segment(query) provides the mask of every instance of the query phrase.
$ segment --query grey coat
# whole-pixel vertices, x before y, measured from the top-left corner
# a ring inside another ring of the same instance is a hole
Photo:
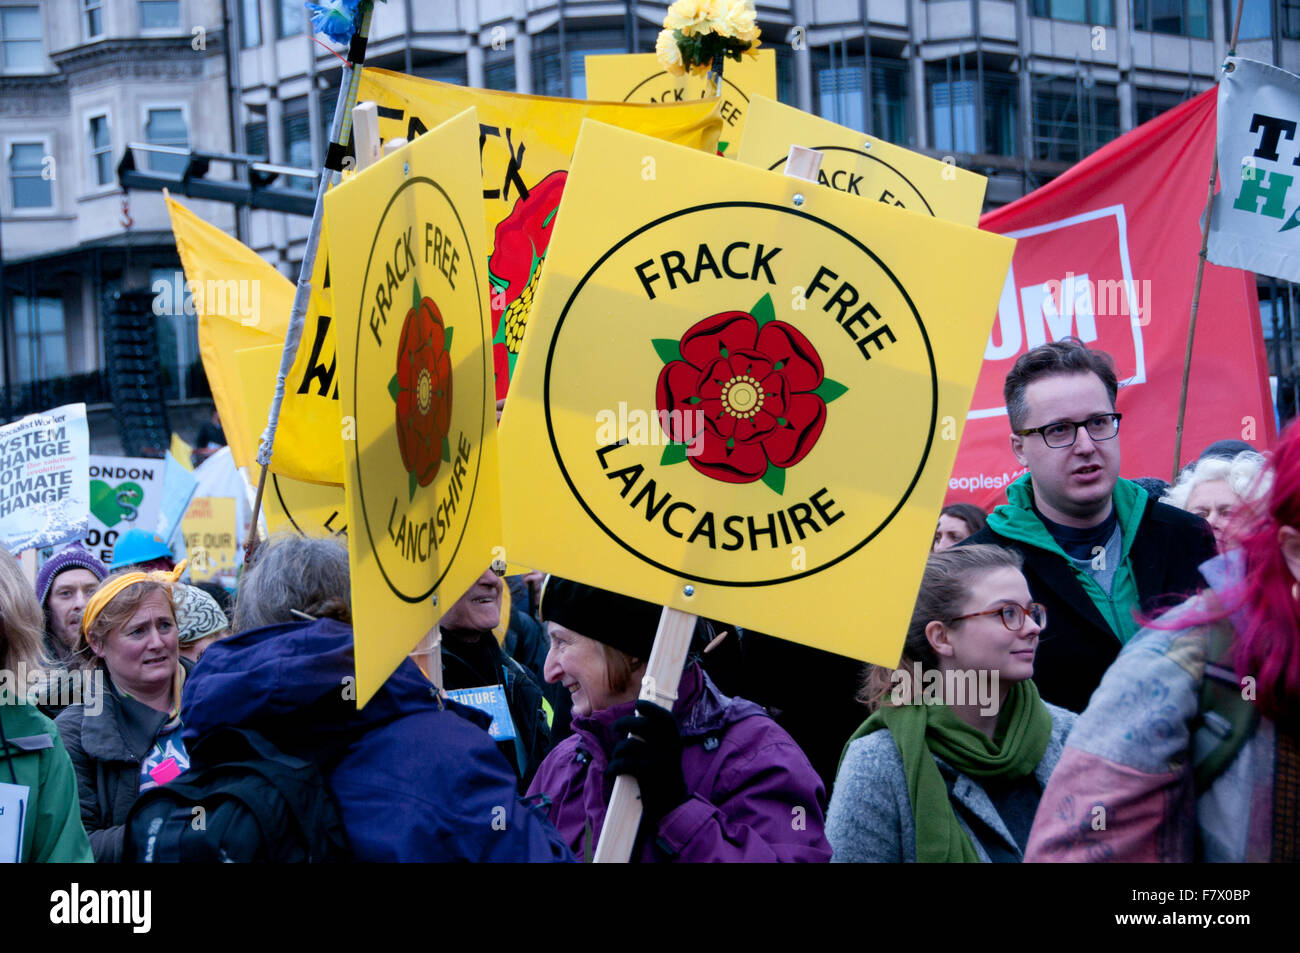
[[[141,782],[141,762],[149,753],[159,732],[168,720],[167,715],[117,692],[101,665],[105,681],[102,709],[97,715],[88,715],[83,704],[69,706],[55,720],[76,772],[82,822],[89,839],[96,863],[121,862],[125,819],[139,794]],[[183,658],[179,660],[188,672],[192,663]]]
[[[916,832],[902,759],[891,733],[885,728],[851,743],[838,772],[827,817],[826,835],[832,846],[834,862],[916,862]],[[1020,849],[980,783],[957,771],[937,757],[935,759],[955,801],[997,835],[1019,860],[1024,858]],[[1078,715],[1045,702],[1054,726],[1044,755],[1034,773],[1043,789],[1061,756],[1068,735]],[[967,823],[962,810],[956,811],[958,820],[983,862],[991,860],[988,851]]]

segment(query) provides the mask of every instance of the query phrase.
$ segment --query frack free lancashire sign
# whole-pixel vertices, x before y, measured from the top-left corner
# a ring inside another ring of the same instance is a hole
[[[871,204],[788,177],[731,164],[589,121],[584,127],[536,312],[544,321],[524,353],[503,423],[503,493],[510,558],[582,581],[864,659],[893,664],[902,638],[1013,242],[976,231]],[[653,155],[658,175],[647,180],[638,173],[645,155]],[[864,617],[864,593],[872,593],[869,623]]]
[[[476,152],[478,124],[472,109],[430,131],[331,192],[326,199],[339,326],[340,397],[344,413],[355,420],[355,440],[345,440],[347,517],[356,637],[357,700],[364,703],[422,637],[488,566],[500,541],[490,321],[482,256],[485,229]]]

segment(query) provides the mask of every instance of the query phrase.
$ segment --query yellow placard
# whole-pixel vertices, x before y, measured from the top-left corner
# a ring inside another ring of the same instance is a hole
[[[345,499],[343,487],[302,482],[270,473],[263,497],[263,509],[270,532],[292,531],[304,536],[322,538],[334,536],[345,537],[346,531]]]
[[[751,98],[757,94],[773,99],[777,97],[776,55],[773,49],[759,49],[753,57],[744,54],[740,61],[725,59],[720,95],[706,77],[689,73],[677,78],[665,71],[654,53],[590,55],[585,57],[587,94],[590,99],[642,103],[680,102],[703,99],[718,99],[722,127],[717,148],[718,153],[731,158],[735,157],[744,127]]]
[[[378,103],[381,139],[414,138],[418,134],[461,113],[466,108],[476,108],[481,126],[474,145],[481,167],[481,192],[490,242],[485,248],[487,267],[484,281],[490,281],[496,396],[504,398],[521,343],[567,175],[571,154],[583,119],[589,117],[683,145],[714,152],[721,126],[716,100],[659,105],[590,102],[467,88],[370,68],[362,71],[358,99]],[[626,171],[630,178],[654,172],[639,163]]]
[[[240,381],[235,352],[270,345],[282,352],[295,292],[294,285],[249,248],[168,197],[174,235],[198,317],[200,351],[205,370],[236,465],[253,469],[279,367],[279,358],[255,381],[257,388],[251,394]],[[342,485],[343,473],[333,335],[330,331],[327,246],[322,242],[317,256],[308,311],[295,365],[287,380],[270,470],[301,480]]]
[[[982,209],[987,179],[977,174],[823,119],[763,96],[753,96],[749,105],[749,115],[737,158],[743,163],[772,171],[783,171],[791,144],[819,150],[823,157],[817,180],[823,185],[840,191],[966,225],[977,226]]]
[[[358,705],[364,704],[449,606],[464,594],[501,551],[498,474],[488,287],[483,262],[485,235],[477,150],[480,123],[470,108],[335,188],[327,196],[338,327],[340,388],[344,416],[355,420],[355,439],[345,441],[347,519],[352,586]]]
[[[940,220],[893,211],[788,177],[714,159],[591,121],[581,135],[530,334],[501,424],[504,523],[511,559],[619,592],[872,662],[896,663],[1015,241]],[[656,178],[626,182],[618,171],[646,154],[656,159]]]
[[[191,502],[182,521],[182,532],[189,560],[190,576],[196,581],[205,581],[221,576],[233,577],[237,572],[240,555],[236,532],[236,500],[229,497],[195,497]]]

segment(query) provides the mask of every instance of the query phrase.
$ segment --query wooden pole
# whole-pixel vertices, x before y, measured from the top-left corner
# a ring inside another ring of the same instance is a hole
[[[1213,160],[1208,185],[1202,228],[1202,241],[1199,253],[1190,314],[1189,326],[1181,384],[1171,482],[1177,481],[1181,463],[1181,450],[1195,332],[1213,210],[1214,190],[1218,173],[1217,128]],[[1238,0],[1231,39],[1227,56],[1235,56],[1244,1]]]
[[[640,698],[651,701],[670,711],[677,696],[677,691],[697,617],[693,614],[664,607],[642,683]],[[630,860],[642,814],[639,786],[634,777],[620,774],[615,781],[593,860],[597,863],[625,863]]]

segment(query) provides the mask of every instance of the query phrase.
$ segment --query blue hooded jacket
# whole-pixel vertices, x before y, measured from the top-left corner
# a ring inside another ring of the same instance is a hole
[[[220,726],[254,728],[285,749],[300,751],[327,746],[342,756],[325,776],[338,802],[356,861],[569,861],[574,859],[544,815],[518,801],[515,775],[486,731],[489,716],[451,701],[440,702],[416,664],[406,659],[362,710],[355,709],[353,634],[350,626],[328,619],[264,627],[210,645],[185,685],[182,715],[187,746]]]

